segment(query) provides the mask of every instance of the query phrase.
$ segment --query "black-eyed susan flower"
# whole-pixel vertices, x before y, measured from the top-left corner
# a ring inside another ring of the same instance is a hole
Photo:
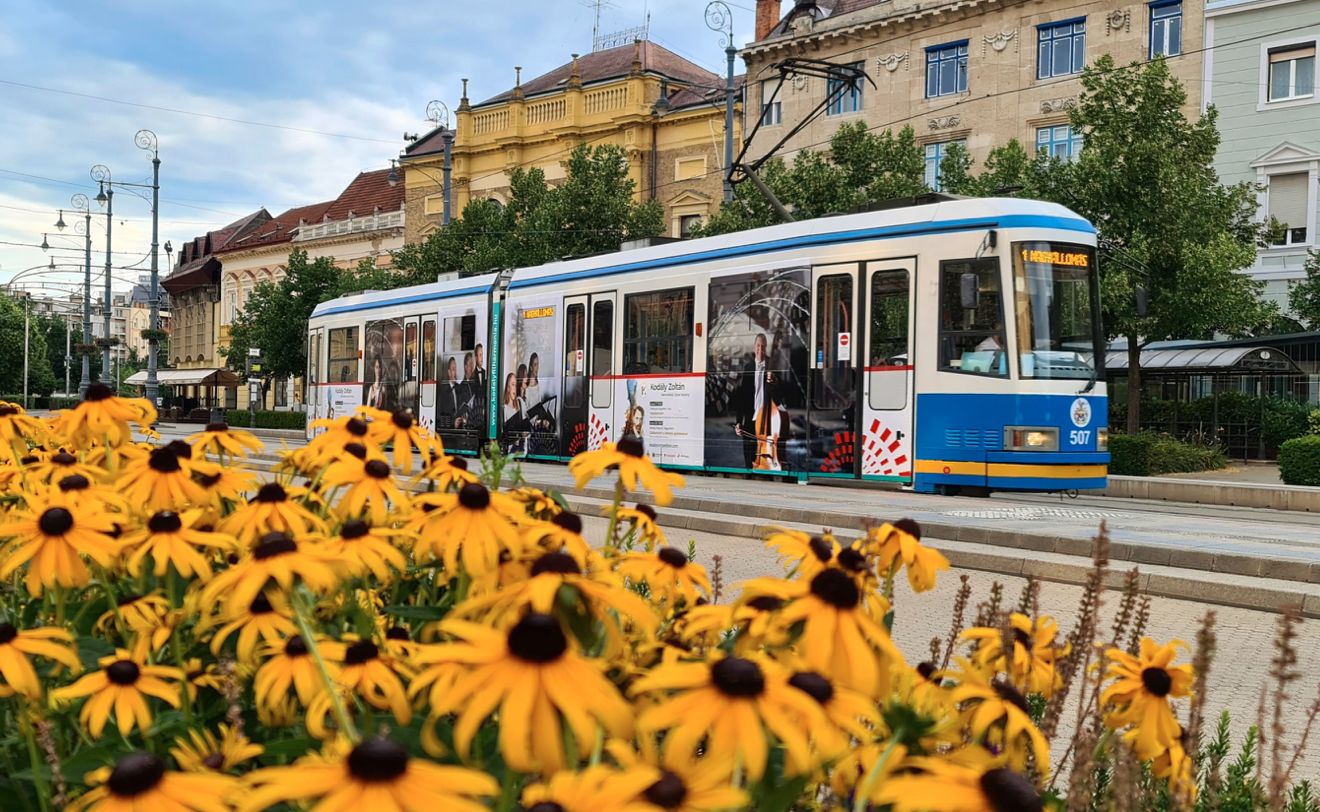
[[[30,481],[46,484],[53,484],[70,475],[80,475],[92,482],[100,482],[106,474],[102,469],[79,460],[77,456],[64,450],[60,450],[55,453],[47,455],[24,467]]]
[[[238,787],[237,779],[218,773],[190,773],[169,771],[160,757],[144,752],[134,752],[120,758],[111,769],[95,774],[100,783],[67,807],[70,812],[139,812],[143,810],[171,810],[175,812],[229,812],[230,798]]]
[[[186,438],[187,442],[192,444],[204,454],[212,454],[223,460],[227,456],[237,459],[262,451],[264,447],[260,440],[248,432],[234,429],[224,422],[214,422],[206,425],[205,429]]]
[[[639,485],[651,490],[658,505],[665,506],[672,502],[674,488],[683,486],[684,480],[681,475],[661,470],[646,455],[642,441],[632,437],[624,437],[618,443],[604,442],[598,450],[580,453],[569,462],[569,471],[575,478],[577,488],[583,488],[591,481],[610,470],[617,470],[621,487],[628,492],[636,492]]]
[[[632,735],[633,710],[602,673],[600,664],[582,657],[556,618],[546,614],[528,613],[505,632],[465,621],[443,620],[439,628],[461,642],[429,646],[418,652],[419,675],[410,689],[414,696],[427,690],[431,716],[427,724],[448,713],[457,713],[453,743],[460,757],[466,758],[472,741],[482,722],[499,708],[501,754],[510,767],[519,772],[554,772],[566,764],[560,715],[571,729],[580,759],[588,756],[599,732],[612,737]],[[465,665],[462,675],[454,677],[453,664]],[[447,674],[451,679],[435,680],[436,674]]]
[[[146,431],[156,420],[157,414],[154,406],[144,399],[130,399],[117,397],[109,386],[100,382],[91,384],[84,395],[84,400],[74,408],[57,412],[54,421],[54,431],[73,446],[84,447],[105,443],[112,446],[119,446],[131,440],[131,422]]]
[[[903,662],[903,658],[879,620],[868,613],[862,593],[853,577],[841,568],[832,566],[823,569],[807,581],[787,581],[769,578],[754,579],[744,586],[744,597],[750,599],[766,597],[785,601],[774,620],[784,631],[802,623],[799,647],[806,666],[818,672],[828,674],[841,685],[870,696],[880,696],[886,691],[889,666]]]
[[[538,548],[550,552],[564,552],[572,556],[580,566],[585,566],[592,551],[591,545],[582,537],[583,525],[580,515],[569,511],[560,511],[553,514],[548,521],[539,521],[529,526],[525,532],[526,546],[530,549]]]
[[[251,741],[236,727],[221,723],[218,727],[218,734],[208,729],[190,729],[187,735],[176,737],[170,752],[179,768],[186,772],[229,772],[239,765],[264,753],[264,747]]]
[[[655,780],[643,789],[637,797],[646,812],[665,810],[669,812],[710,812],[748,808],[749,797],[744,790],[734,785],[727,760],[708,758],[684,758],[667,751],[663,758],[654,746],[643,746],[640,756],[623,742],[615,741],[607,744],[606,750],[620,766],[627,770],[634,771],[644,767],[655,770]]]
[[[888,777],[871,797],[876,804],[889,805],[895,812],[1034,812],[1045,809],[1039,790],[1027,779],[1019,773],[1001,766],[963,764],[947,758],[912,757],[904,764],[920,771]]]
[[[53,690],[50,697],[58,703],[86,697],[79,714],[80,722],[93,738],[99,738],[112,714],[121,735],[125,736],[136,727],[145,732],[151,728],[152,716],[146,698],[154,697],[175,708],[180,707],[181,699],[179,682],[185,677],[179,668],[150,664],[126,650],[119,649],[116,653],[100,659],[98,670],[86,674],[71,685]]]
[[[94,628],[99,632],[108,635],[116,628],[127,639],[132,641],[132,649],[137,657],[144,659],[151,653],[159,649],[170,637],[172,630],[171,608],[169,600],[157,591],[146,594],[132,594],[119,598],[113,608],[103,613],[98,619]]]
[[[220,508],[227,502],[231,503],[239,501],[247,493],[253,490],[257,477],[252,473],[233,465],[199,467],[193,470],[193,478],[196,483],[208,497],[207,504]]]
[[[355,518],[344,522],[337,533],[327,538],[321,545],[341,559],[349,574],[356,577],[373,577],[382,583],[390,583],[395,573],[406,571],[407,559],[397,546],[395,540],[400,533],[389,526],[374,526],[363,519]]]
[[[766,534],[765,545],[779,555],[786,572],[808,580],[834,561],[835,555],[840,551],[840,545],[834,535],[828,531],[817,534],[810,534],[802,531],[784,528],[775,528]]]
[[[615,812],[651,812],[655,807],[642,799],[646,790],[660,779],[660,771],[644,766],[621,770],[598,764],[579,771],[564,771],[556,772],[543,781],[531,784],[522,792],[522,808],[531,812],[601,812],[606,809]]]
[[[344,755],[327,758],[306,758],[291,766],[265,768],[248,775],[248,791],[238,803],[240,812],[258,812],[282,802],[294,803],[320,801],[315,808],[329,810],[358,810],[374,812],[413,812],[417,810],[452,810],[456,812],[485,812],[488,807],[476,799],[494,795],[500,786],[490,776],[462,767],[438,765],[410,756],[405,748],[386,738],[369,738],[356,745]]]
[[[246,546],[262,535],[273,532],[281,532],[296,536],[324,532],[324,521],[296,500],[308,493],[306,488],[288,487],[276,482],[270,482],[263,485],[248,503],[240,507],[223,519],[218,529],[235,537],[240,545]]]
[[[267,646],[268,659],[256,670],[253,685],[255,698],[259,707],[275,709],[294,695],[305,709],[328,689],[303,637],[295,634],[279,646]],[[334,678],[343,659],[343,645],[332,641],[317,639],[317,647],[328,672]]]
[[[510,497],[523,504],[526,512],[531,518],[547,521],[565,509],[553,496],[538,488],[527,486],[510,489],[507,493]]]
[[[11,511],[0,526],[0,536],[12,539],[4,550],[4,560],[0,567],[0,578],[7,578],[22,566],[27,568],[25,584],[30,595],[40,596],[47,587],[80,587],[90,582],[90,572],[83,560],[84,555],[103,568],[110,568],[120,551],[120,545],[109,536],[116,530],[113,518],[92,501],[74,501],[61,491],[27,494],[25,506]]]
[[[1060,645],[1056,643],[1057,624],[1051,617],[1043,616],[1034,620],[1021,613],[1014,612],[1009,615],[1009,631],[1013,639],[1013,653],[1011,663],[1004,658],[1004,630],[991,627],[974,627],[963,632],[962,638],[975,644],[971,659],[984,668],[1008,674],[1013,682],[1029,693],[1036,693],[1049,697],[1062,685],[1062,678],[1057,669],[1057,661],[1069,655],[1071,648],[1066,641]]]
[[[312,421],[311,426],[314,430],[321,430],[305,447],[306,452],[304,462],[316,467],[338,457],[346,444],[353,443],[374,445],[369,438],[369,423],[360,416],[344,416],[337,418],[324,418]]]
[[[347,637],[342,641],[343,658],[335,679],[340,686],[376,709],[390,711],[400,725],[407,726],[411,720],[411,708],[404,683],[411,671],[387,651],[382,651],[372,640]],[[308,707],[307,716],[309,733],[322,738],[327,729],[325,721],[332,711],[331,695],[327,691],[317,696]]]
[[[870,739],[880,724],[880,718],[873,700],[862,694],[836,684],[826,676],[813,671],[797,671],[788,678],[788,685],[809,695],[822,709],[830,724],[815,728],[807,727],[811,720],[805,719],[799,720],[810,735],[813,749],[811,760],[796,760],[792,751],[787,752],[789,775],[808,775],[820,765],[829,762],[843,754],[852,740],[863,741]]]
[[[418,479],[430,481],[438,491],[445,492],[458,489],[468,484],[478,483],[480,479],[475,472],[470,471],[468,463],[464,458],[456,456],[445,456],[442,451],[434,457],[430,463],[419,475]]]
[[[282,595],[275,593],[269,596],[263,592],[257,594],[245,609],[236,613],[223,612],[220,616],[226,620],[216,632],[209,645],[214,655],[218,656],[230,636],[237,632],[235,651],[240,662],[251,663],[256,662],[259,644],[280,645],[288,638],[296,634],[297,628],[287,601]]]
[[[328,593],[339,584],[343,564],[339,557],[306,539],[296,540],[286,532],[267,532],[237,563],[215,576],[203,589],[200,600],[209,606],[223,601],[226,612],[237,612],[249,606],[271,580],[287,593],[297,581],[301,581],[316,593]]]
[[[411,410],[404,409],[391,412],[372,410],[368,427],[368,437],[380,448],[391,447],[394,466],[406,474],[411,474],[414,467],[414,449],[419,457],[421,466],[425,468],[436,455],[443,453],[439,440],[418,424]]]
[[[1005,754],[1010,767],[1017,770],[1025,769],[1029,756],[1034,758],[1036,770],[1043,775],[1049,771],[1049,747],[1044,737],[1031,720],[1029,707],[1026,697],[1012,685],[1004,681],[991,679],[979,668],[965,659],[958,658],[959,670],[952,675],[956,685],[951,689],[950,698],[961,707],[967,730],[971,736]]]
[[[363,458],[348,455],[335,461],[325,468],[322,479],[323,484],[332,488],[345,487],[346,491],[340,497],[335,506],[336,513],[344,518],[365,518],[377,525],[386,524],[391,508],[399,509],[407,504],[407,497],[396,483],[388,463],[382,458],[366,454],[365,449]]]
[[[115,486],[133,506],[146,511],[181,510],[190,505],[199,505],[207,502],[205,492],[192,478],[193,464],[190,458],[180,454],[181,449],[173,444],[155,449],[144,459],[126,463],[122,474],[116,481]],[[190,455],[192,449],[185,443],[180,443]]]
[[[415,556],[421,562],[433,559],[441,559],[448,574],[453,575],[461,568],[474,578],[481,578],[496,572],[502,552],[516,557],[522,553],[524,543],[515,522],[521,515],[520,506],[504,494],[492,492],[479,483],[469,483],[454,493],[432,493],[416,498],[415,503],[420,511],[410,522],[409,529],[417,533]]]
[[[133,576],[140,576],[149,557],[155,577],[163,578],[171,567],[184,579],[206,581],[212,574],[211,562],[215,553],[232,550],[236,542],[230,535],[200,530],[197,525],[203,514],[201,510],[189,510],[179,513],[169,510],[162,510],[151,515],[144,526],[121,535],[121,542],[128,551],[127,568]]]
[[[911,588],[916,592],[926,591],[934,587],[937,573],[950,567],[948,560],[939,551],[921,544],[921,529],[918,523],[910,519],[902,519],[891,524],[886,523],[869,531],[867,539],[867,548],[877,558],[880,571],[892,574],[901,566],[905,569]]]
[[[653,550],[656,545],[662,546],[666,544],[666,537],[658,522],[658,515],[652,506],[637,502],[632,508],[620,507],[617,512],[618,520],[628,525],[628,532],[633,534],[634,541],[641,543],[646,550]],[[609,504],[602,508],[607,514],[613,508]]]
[[[1169,699],[1189,696],[1194,677],[1191,664],[1173,665],[1179,647],[1186,645],[1176,640],[1162,646],[1150,638],[1143,636],[1136,657],[1115,647],[1105,651],[1109,664],[1105,676],[1112,681],[1101,694],[1101,705],[1108,709],[1106,724],[1115,730],[1131,725],[1136,734],[1130,739],[1134,751],[1141,760],[1149,761],[1178,742],[1181,729],[1174,715]]]
[[[22,406],[5,401],[0,401],[0,459],[6,459],[15,463],[27,454],[29,446],[40,443],[45,437],[49,428],[45,422],[26,413]]]
[[[29,657],[36,656],[52,660],[65,666],[73,672],[80,670],[81,664],[73,647],[73,636],[66,630],[54,627],[40,627],[20,630],[9,622],[0,622],[0,675],[5,686],[20,694],[35,699],[41,695],[41,683]]]
[[[619,561],[616,570],[636,583],[645,583],[651,592],[667,600],[672,604],[681,599],[691,606],[710,591],[710,582],[704,567],[688,560],[687,553],[672,547],[662,547],[654,552],[639,552],[626,554]]]
[[[777,738],[791,757],[802,763],[811,762],[809,731],[828,727],[829,723],[818,701],[788,683],[789,674],[777,663],[759,654],[746,658],[727,656],[704,662],[675,663],[658,666],[634,683],[631,690],[634,695],[655,695],[655,703],[641,712],[637,721],[638,733],[644,736],[666,731],[665,748],[677,757],[694,758],[704,739],[705,758],[716,759],[731,771],[734,763],[740,764],[753,782],[764,776],[769,751]]]

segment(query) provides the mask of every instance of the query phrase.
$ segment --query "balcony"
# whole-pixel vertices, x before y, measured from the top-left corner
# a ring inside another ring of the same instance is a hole
[[[400,211],[378,212],[370,215],[334,221],[302,225],[293,239],[295,243],[337,236],[404,228],[404,212]]]

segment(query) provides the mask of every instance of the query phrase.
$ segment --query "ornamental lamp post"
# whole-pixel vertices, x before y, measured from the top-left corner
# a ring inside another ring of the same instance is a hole
[[[112,246],[113,200],[114,189],[111,180],[110,169],[98,163],[91,170],[91,178],[99,184],[99,190],[96,201],[105,207],[106,225],[105,270],[103,310],[103,319],[104,337],[102,341],[102,369],[100,377],[103,383],[106,376],[112,372],[111,331],[112,298],[111,279]]]
[[[725,50],[727,66],[725,95],[726,99],[724,148],[724,168],[723,191],[725,203],[733,199],[733,189],[730,179],[730,170],[733,160],[733,139],[735,86],[734,81],[735,59],[737,51],[734,45],[732,13],[728,5],[721,0],[713,0],[706,6],[705,17],[707,27],[726,36],[720,39],[725,42]]]
[[[150,278],[149,305],[150,309],[147,368],[145,391],[146,398],[154,407],[159,407],[158,359],[159,331],[159,274],[158,261],[159,181],[160,161],[158,151],[158,138],[154,132],[144,129],[137,132],[134,139],[137,147],[150,152],[153,170],[152,185],[152,232]]]
[[[86,195],[79,193],[71,197],[72,208],[83,213],[84,217],[83,224],[74,223],[76,232],[81,224],[81,231],[85,238],[84,243],[85,254],[84,259],[82,342],[84,348],[80,350],[81,360],[81,377],[79,385],[79,396],[84,397],[91,382],[90,369],[90,353],[85,347],[91,343],[91,253],[92,243],[90,223],[91,219],[90,203]],[[59,218],[55,226],[62,231],[65,226],[61,210]]]

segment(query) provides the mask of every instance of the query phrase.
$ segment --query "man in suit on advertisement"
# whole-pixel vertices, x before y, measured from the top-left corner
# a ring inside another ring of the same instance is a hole
[[[734,402],[736,422],[735,431],[743,440],[744,460],[748,469],[756,467],[758,439],[769,434],[769,411],[775,398],[773,391],[778,382],[768,363],[768,342],[765,333],[758,333],[754,339],[752,359],[744,366],[739,386],[735,393]]]

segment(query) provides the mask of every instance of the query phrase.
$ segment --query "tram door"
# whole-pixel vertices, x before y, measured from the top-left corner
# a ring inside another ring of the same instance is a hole
[[[563,356],[561,360],[561,371],[563,387],[560,415],[560,455],[570,457],[586,449],[588,401],[587,382],[587,317],[588,297],[584,295],[564,298],[563,346]]]
[[[614,400],[616,381],[614,376],[615,340],[615,294],[611,292],[604,294],[594,294],[590,297],[588,367],[590,374],[587,440],[589,450],[598,449],[604,441],[616,439],[629,428],[624,422],[633,416],[625,413],[615,429]]]
[[[813,329],[810,362],[807,421],[809,446],[808,473],[813,476],[855,477],[857,473],[856,453],[858,374],[859,368],[857,302],[858,263],[814,267],[812,274]]]
[[[306,432],[309,439],[313,436],[312,421],[325,417],[323,403],[328,398],[329,387],[321,387],[322,379],[321,372],[323,361],[322,355],[323,349],[324,328],[317,327],[309,331],[307,354],[307,375],[305,381],[305,402],[307,413],[307,423]]]
[[[610,430],[614,422],[613,399],[613,353],[615,333],[614,314],[615,294],[611,293],[565,297],[564,309],[563,405],[561,412],[561,448],[564,456],[570,457],[585,450],[599,448],[603,441],[616,438],[619,432]]]
[[[914,378],[912,353],[914,324],[909,314],[915,313],[912,282],[915,258],[867,263],[864,270],[864,293],[862,299],[866,314],[863,341],[859,347],[863,363],[861,432],[857,444],[861,476],[866,479],[910,484],[912,477],[912,461]]]

